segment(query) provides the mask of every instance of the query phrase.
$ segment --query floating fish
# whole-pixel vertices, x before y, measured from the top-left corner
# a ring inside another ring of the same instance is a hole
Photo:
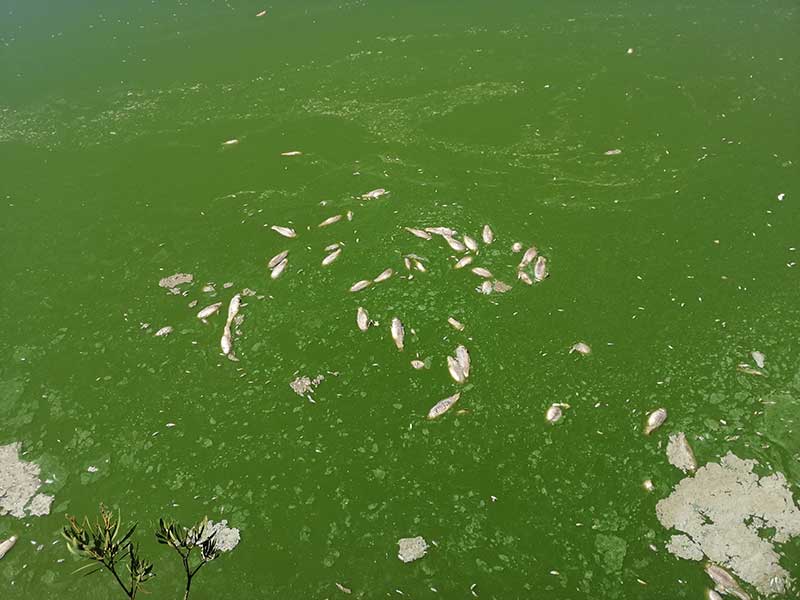
[[[394,272],[392,268],[387,268],[376,277],[374,278],[373,282],[378,283],[382,282],[388,279],[392,276]]]
[[[412,259],[413,267],[418,271],[422,272],[426,272],[427,270],[423,263],[416,259]]]
[[[471,361],[469,353],[467,349],[462,345],[460,345],[456,348],[455,357],[464,373],[465,378],[468,378],[470,373]]]
[[[513,243],[511,248],[513,253],[517,253],[521,252],[522,248],[523,247],[521,243],[518,242],[514,242],[516,243]]]
[[[577,352],[582,355],[587,355],[591,353],[591,349],[589,345],[583,342],[579,342],[570,347],[569,353]]]
[[[342,592],[346,594],[352,594],[352,589],[348,588],[337,582],[335,582],[336,587]]]
[[[491,244],[494,239],[494,234],[492,230],[488,224],[483,226],[482,233],[482,238],[485,244]]]
[[[358,328],[362,331],[366,331],[369,327],[369,317],[367,312],[363,307],[358,307],[357,312],[357,316],[356,320]]]
[[[334,262],[340,255],[342,251],[342,248],[337,248],[324,257],[322,261],[322,266],[327,266]]]
[[[13,548],[19,538],[15,535],[12,535],[11,537],[0,543],[0,560]]]
[[[532,262],[538,255],[537,247],[533,246],[527,249],[520,262],[518,268],[522,269]]]
[[[324,248],[325,251],[329,252],[337,249],[340,248],[341,244],[337,242],[329,245]]]
[[[452,249],[457,252],[463,252],[466,250],[466,246],[458,240],[448,236],[443,236],[445,240]]]
[[[408,270],[410,270],[412,269],[412,265],[411,261],[409,257],[404,257],[403,259],[405,268]]]
[[[468,255],[463,257],[456,262],[454,266],[455,269],[460,269],[472,263],[474,259],[473,256]]]
[[[411,361],[411,365],[414,369],[419,370],[424,368],[425,367],[425,363],[421,360],[417,359],[415,359]]]
[[[239,140],[237,139],[231,139],[224,142],[223,141],[223,145],[227,146],[239,144]]]
[[[751,352],[751,356],[759,369],[763,369],[765,365],[765,361],[766,357],[762,352],[758,351]]]
[[[708,563],[705,567],[705,571],[714,583],[717,590],[724,594],[732,595],[742,600],[750,600],[750,596],[744,591],[733,576],[725,569],[712,563]]]
[[[229,304],[227,322],[229,325],[238,314],[241,307],[241,294],[235,294],[231,299]]]
[[[226,356],[230,355],[232,348],[232,339],[229,324],[224,327],[222,338],[221,336],[220,344],[222,352]]]
[[[662,425],[667,420],[667,411],[663,408],[659,408],[649,414],[644,431],[644,435],[649,435],[653,431]]]
[[[453,237],[457,233],[456,231],[446,227],[426,227],[425,230],[426,231],[433,234],[438,235],[445,237]]]
[[[404,327],[402,323],[397,317],[392,318],[390,332],[391,330],[391,336],[396,346],[399,350],[403,350],[404,346]]]
[[[723,600],[722,596],[716,591],[712,589],[708,589],[706,592],[706,596],[707,600]]]
[[[266,15],[267,13],[267,11],[265,10],[263,10],[256,14],[256,17],[262,17]]]
[[[466,248],[473,252],[478,252],[478,245],[476,241],[468,235],[464,235],[463,240]]]
[[[612,156],[621,154],[623,150],[619,149],[611,149],[604,152],[604,155],[608,156]]]
[[[504,293],[511,290],[512,288],[511,286],[500,280],[495,280],[493,283],[493,291],[500,293]]]
[[[346,214],[346,217],[348,221],[352,221],[353,219],[354,214],[352,210],[348,210]]]
[[[321,228],[328,226],[337,222],[342,219],[342,215],[340,213],[339,215],[335,215],[326,219],[317,226]]]
[[[482,267],[475,267],[471,269],[472,272],[477,275],[484,278],[491,278],[492,274],[489,270]]]
[[[287,151],[281,153],[281,156],[290,157],[302,155],[302,151]]]
[[[222,302],[217,302],[206,307],[197,313],[197,318],[204,321],[209,317],[217,313],[221,306],[222,306]]]
[[[563,411],[562,408],[570,408],[570,404],[560,403],[553,403],[548,409],[545,416],[547,421],[550,423],[555,423],[561,419],[563,415]]]
[[[215,292],[215,287],[211,284],[206,284],[202,289],[201,291],[205,293],[211,293]]]
[[[426,240],[431,240],[432,236],[429,232],[422,230],[414,228],[406,227],[406,231],[419,238]]]
[[[531,278],[526,272],[522,271],[518,271],[517,274],[518,279],[524,283],[528,285],[532,285],[533,284],[533,280]]]
[[[645,490],[649,492],[653,491],[654,487],[654,486],[653,482],[649,479],[644,481],[642,485]]]
[[[451,356],[447,356],[448,371],[451,376],[455,382],[459,384],[463,384],[466,380],[466,376],[462,367],[458,360]]]
[[[362,290],[369,286],[372,282],[369,280],[360,280],[351,286],[349,290],[351,292],[357,292]]]
[[[745,363],[739,363],[737,366],[737,370],[742,373],[750,375],[759,376],[763,376],[764,373],[752,367]]]
[[[223,284],[223,288],[226,289],[233,287],[233,282],[226,282]]]
[[[486,295],[491,294],[492,290],[492,283],[488,280],[484,280],[480,286],[476,290],[480,293]]]
[[[295,238],[297,234],[294,229],[282,226],[274,225],[270,227],[271,229],[281,235],[288,238]]]
[[[154,335],[154,336],[159,337],[164,337],[168,335],[173,332],[173,327],[171,326],[165,326],[156,331]]]
[[[544,280],[549,274],[547,270],[547,261],[545,257],[539,256],[536,261],[534,268],[534,279],[536,282],[540,282]]]
[[[289,259],[285,258],[272,269],[270,277],[274,280],[281,276],[284,271],[288,265],[288,260]]]
[[[454,328],[459,331],[463,331],[464,329],[464,325],[453,317],[448,317],[447,322]]]
[[[376,199],[384,195],[389,193],[388,191],[382,188],[377,189],[373,190],[366,193],[361,196],[362,199]]]
[[[432,420],[439,417],[449,410],[459,399],[461,394],[458,391],[457,393],[436,403],[428,412],[427,418]]]

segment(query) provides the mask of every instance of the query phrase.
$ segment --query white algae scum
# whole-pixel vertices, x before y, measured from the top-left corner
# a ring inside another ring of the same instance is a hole
[[[656,508],[657,517],[664,527],[682,532],[672,536],[667,549],[675,555],[688,560],[702,560],[704,556],[714,564],[730,569],[733,573],[765,595],[784,593],[792,584],[790,573],[780,565],[774,544],[783,544],[800,535],[800,510],[795,503],[788,483],[782,472],[760,477],[752,471],[757,462],[740,458],[729,452],[719,463],[709,463],[697,470],[695,474],[680,481],[670,496],[659,501]]]

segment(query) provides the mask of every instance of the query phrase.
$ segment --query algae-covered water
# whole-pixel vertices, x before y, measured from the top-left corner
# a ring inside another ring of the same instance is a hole
[[[359,598],[701,599],[710,582],[701,563],[677,558],[664,548],[673,534],[657,518],[656,507],[685,476],[664,455],[669,433],[685,432],[700,466],[727,455],[757,460],[760,476],[783,473],[796,502],[800,497],[800,173],[800,52],[797,2],[419,2],[298,0],[293,2],[11,2],[0,9],[0,446],[20,442],[24,460],[41,465],[42,492],[55,496],[49,516],[0,516],[0,541],[15,533],[21,540],[0,562],[2,600],[122,598],[108,573],[82,578],[60,539],[65,514],[94,514],[102,501],[138,524],[141,550],[157,564],[150,599],[182,597],[181,566],[151,534],[159,517],[225,519],[242,533],[238,547],[201,571],[192,598],[337,598],[339,583]],[[452,267],[454,252],[440,239],[415,239],[403,227],[447,226],[478,239],[485,223],[496,233],[493,245],[481,245],[475,262],[514,287],[508,293],[478,294],[479,276]],[[530,287],[517,280],[513,243],[534,244],[547,259],[551,277]],[[245,298],[233,362],[219,352],[229,298],[246,287],[257,293]],[[444,359],[459,343],[468,346],[473,363],[466,386],[452,382]],[[800,537],[774,546],[789,577],[800,580]],[[429,543],[427,556],[407,565],[397,559],[398,539],[418,536]],[[309,401],[288,386],[296,377],[325,375]],[[461,400],[437,421],[424,418],[431,406],[461,388]],[[272,281],[265,262],[284,248],[290,251],[287,271]],[[641,434],[648,412],[666,407],[669,420],[649,437]],[[757,349],[767,356],[761,377],[736,371]],[[178,271],[194,275],[177,296],[157,284]],[[357,294],[347,288],[390,267],[396,275]],[[427,271],[409,279],[401,258],[410,252],[424,258]],[[388,332],[393,316],[406,325],[405,350],[398,352]],[[361,333],[354,318],[360,305],[380,324]],[[340,259],[323,269],[324,246],[343,242]],[[225,303],[205,325],[194,315],[213,301]],[[552,403],[570,404],[554,426],[543,417]],[[349,210],[354,216],[320,230],[318,222]],[[297,239],[281,238],[271,225],[295,227]],[[579,340],[592,346],[588,357],[567,351]],[[373,201],[359,196],[378,187],[390,192]],[[411,369],[415,357],[429,359],[430,369]],[[446,324],[450,315],[466,325],[462,333]]]

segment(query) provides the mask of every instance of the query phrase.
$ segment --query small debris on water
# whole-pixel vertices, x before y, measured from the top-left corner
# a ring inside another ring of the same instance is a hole
[[[256,17],[262,17],[266,15],[267,13],[267,11],[266,10],[262,10],[256,14]]]
[[[463,331],[465,327],[464,324],[452,317],[448,317],[447,322],[455,329],[459,331]]]
[[[352,590],[337,582],[335,582],[336,587],[342,592],[346,594],[351,594]]]
[[[176,273],[176,274],[163,278],[159,282],[159,286],[163,288],[170,289],[174,288],[185,283],[192,283],[193,279],[193,275],[186,273]]]
[[[513,253],[517,253],[521,252],[523,247],[521,243],[519,242],[515,242],[514,244],[513,242],[511,249]]]
[[[230,139],[224,142],[223,141],[223,145],[228,146],[239,144],[239,140],[237,139]]]
[[[762,352],[758,351],[751,352],[751,356],[754,361],[756,365],[759,369],[764,369],[766,357]]]
[[[295,151],[289,151],[283,152],[282,151],[281,156],[287,157],[291,157],[298,156],[302,155],[302,153],[303,152],[294,150]]]
[[[653,482],[649,479],[648,479],[643,482],[643,487],[646,491],[651,492],[653,491],[654,487],[654,486]]]
[[[604,155],[608,156],[612,156],[621,154],[623,150],[619,149],[611,149],[604,152]]]
[[[428,548],[429,547],[423,537],[418,536],[413,538],[401,538],[398,542],[398,557],[402,562],[407,563],[417,560],[425,556]]]

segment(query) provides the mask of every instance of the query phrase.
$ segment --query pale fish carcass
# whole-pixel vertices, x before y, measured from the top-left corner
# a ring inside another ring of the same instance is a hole
[[[420,272],[426,272],[427,270],[423,263],[420,261],[416,259],[412,259],[414,269],[415,269]]]
[[[15,535],[12,535],[11,537],[1,542],[0,543],[0,560],[13,548],[19,538]]]
[[[472,255],[466,255],[457,261],[454,266],[455,269],[460,269],[472,263],[474,259]]]
[[[570,407],[569,404],[561,403],[555,403],[550,406],[546,412],[545,418],[549,423],[553,424],[557,422],[561,419],[563,415],[563,411],[562,409]]]
[[[394,317],[391,322],[390,330],[392,338],[398,350],[403,350],[404,346],[404,327],[402,323],[398,318]]]
[[[464,329],[464,324],[452,317],[448,317],[447,322],[454,328],[459,331],[463,331]]]
[[[458,360],[451,356],[447,356],[446,359],[447,359],[448,371],[450,375],[455,382],[459,384],[463,384],[466,380],[466,376],[464,373],[463,369]]]
[[[156,337],[164,337],[168,335],[174,331],[172,330],[174,330],[172,326],[165,326],[156,331],[154,335]]]
[[[533,281],[530,276],[526,272],[522,271],[518,271],[517,274],[518,279],[527,285],[532,285]]]
[[[357,292],[362,290],[368,287],[373,282],[370,280],[360,280],[352,285],[349,289],[350,292]]]
[[[538,255],[538,251],[536,247],[532,246],[525,252],[519,264],[518,269],[523,269],[535,259]]]
[[[380,197],[389,193],[388,191],[382,188],[377,188],[379,189],[372,190],[366,193],[361,196],[362,199],[370,200],[380,198]]]
[[[460,241],[452,237],[448,236],[443,236],[444,239],[450,247],[453,250],[457,252],[463,252],[466,250],[466,246]]]
[[[492,283],[488,280],[484,280],[480,286],[476,288],[476,292],[477,291],[482,294],[487,295],[491,294],[493,290]]]
[[[666,420],[668,415],[666,408],[659,408],[649,414],[647,418],[646,425],[644,429],[644,434],[648,435],[661,426]]]
[[[201,310],[197,313],[197,318],[204,321],[211,316],[217,313],[222,306],[222,302],[217,302],[206,307]]]
[[[521,252],[523,247],[521,243],[517,242],[515,242],[514,244],[513,242],[511,249],[513,253],[517,253]]]
[[[403,259],[404,265],[407,270],[411,270],[412,268],[412,263],[410,258],[406,256]]]
[[[549,274],[547,268],[547,260],[544,256],[539,256],[536,261],[534,268],[534,279],[536,282],[540,282],[544,280]]]
[[[648,479],[643,482],[642,487],[648,492],[652,492],[654,489],[654,485],[652,481],[653,480]]]
[[[582,355],[589,355],[591,352],[591,347],[584,342],[577,342],[570,348],[569,353],[575,352]]]
[[[436,403],[428,412],[427,418],[431,420],[438,418],[449,410],[459,399],[461,394],[458,391],[457,393]]]
[[[387,268],[377,276],[373,280],[374,283],[379,283],[385,281],[391,277],[394,273],[393,269]]]
[[[324,248],[324,251],[329,252],[339,249],[341,245],[341,243],[337,242],[336,243],[330,244]]]
[[[276,265],[289,255],[289,250],[285,250],[282,252],[278,252],[276,255],[269,259],[269,261],[266,266],[271,269],[274,269]]]
[[[478,246],[477,241],[473,238],[467,235],[463,237],[464,246],[472,252],[478,252]]]
[[[751,355],[756,365],[759,369],[763,369],[765,365],[765,361],[766,357],[762,352],[758,351],[752,351]]]
[[[742,373],[749,375],[758,376],[763,376],[764,373],[752,367],[745,363],[739,363],[737,366],[737,370]]]
[[[500,293],[505,293],[511,290],[512,288],[511,286],[500,280],[495,280],[493,283],[493,291]]]
[[[464,374],[465,379],[469,377],[471,365],[471,361],[469,353],[467,349],[463,345],[459,345],[456,349],[455,353],[455,357],[462,370]]]
[[[475,267],[471,269],[472,272],[480,277],[486,278],[490,278],[493,276],[491,272],[487,269],[482,267]]]
[[[220,341],[220,346],[223,354],[226,356],[230,355],[232,348],[232,339],[230,327],[226,325],[223,330],[223,334]]]
[[[291,157],[303,155],[301,151],[292,150],[294,151],[286,151],[281,153],[281,156],[287,157]]]
[[[422,360],[416,359],[415,359],[411,361],[411,366],[416,370],[420,370],[424,368],[425,368],[425,364]]]
[[[348,210],[346,214],[346,217],[348,221],[352,221],[354,216],[354,214],[352,210]]]
[[[494,234],[490,226],[488,224],[483,226],[482,233],[482,238],[485,244],[491,244],[494,240]]]
[[[445,237],[453,237],[457,232],[447,227],[426,227],[425,231],[435,235],[439,235]]]
[[[706,592],[706,599],[709,600],[723,600],[722,596],[715,590],[709,588]]]
[[[274,280],[281,276],[281,275],[285,270],[288,265],[288,258],[285,258],[273,268],[271,272],[270,277]]]
[[[342,250],[341,248],[337,248],[331,252],[323,258],[322,262],[322,266],[327,266],[333,263],[341,254]]]
[[[734,577],[725,569],[712,563],[708,563],[705,567],[705,571],[715,584],[715,588],[722,593],[733,596],[741,600],[750,600],[750,596],[744,591]]]
[[[425,240],[429,240],[433,237],[429,232],[419,229],[409,227],[405,227],[406,231],[419,238]]]
[[[369,317],[367,311],[362,307],[358,307],[357,312],[357,316],[356,320],[358,328],[362,331],[366,331],[369,327]]]
[[[294,229],[288,227],[273,225],[271,229],[281,235],[288,238],[295,238],[297,235]]]
[[[235,145],[239,143],[239,140],[237,139],[230,139],[223,142],[224,147],[225,146],[228,146]]]
[[[338,214],[328,218],[321,222],[317,227],[322,228],[328,226],[337,222],[342,219],[342,215]]]
[[[240,310],[241,306],[241,295],[236,293],[231,299],[229,304],[228,311],[227,323],[230,324],[238,314]]]

